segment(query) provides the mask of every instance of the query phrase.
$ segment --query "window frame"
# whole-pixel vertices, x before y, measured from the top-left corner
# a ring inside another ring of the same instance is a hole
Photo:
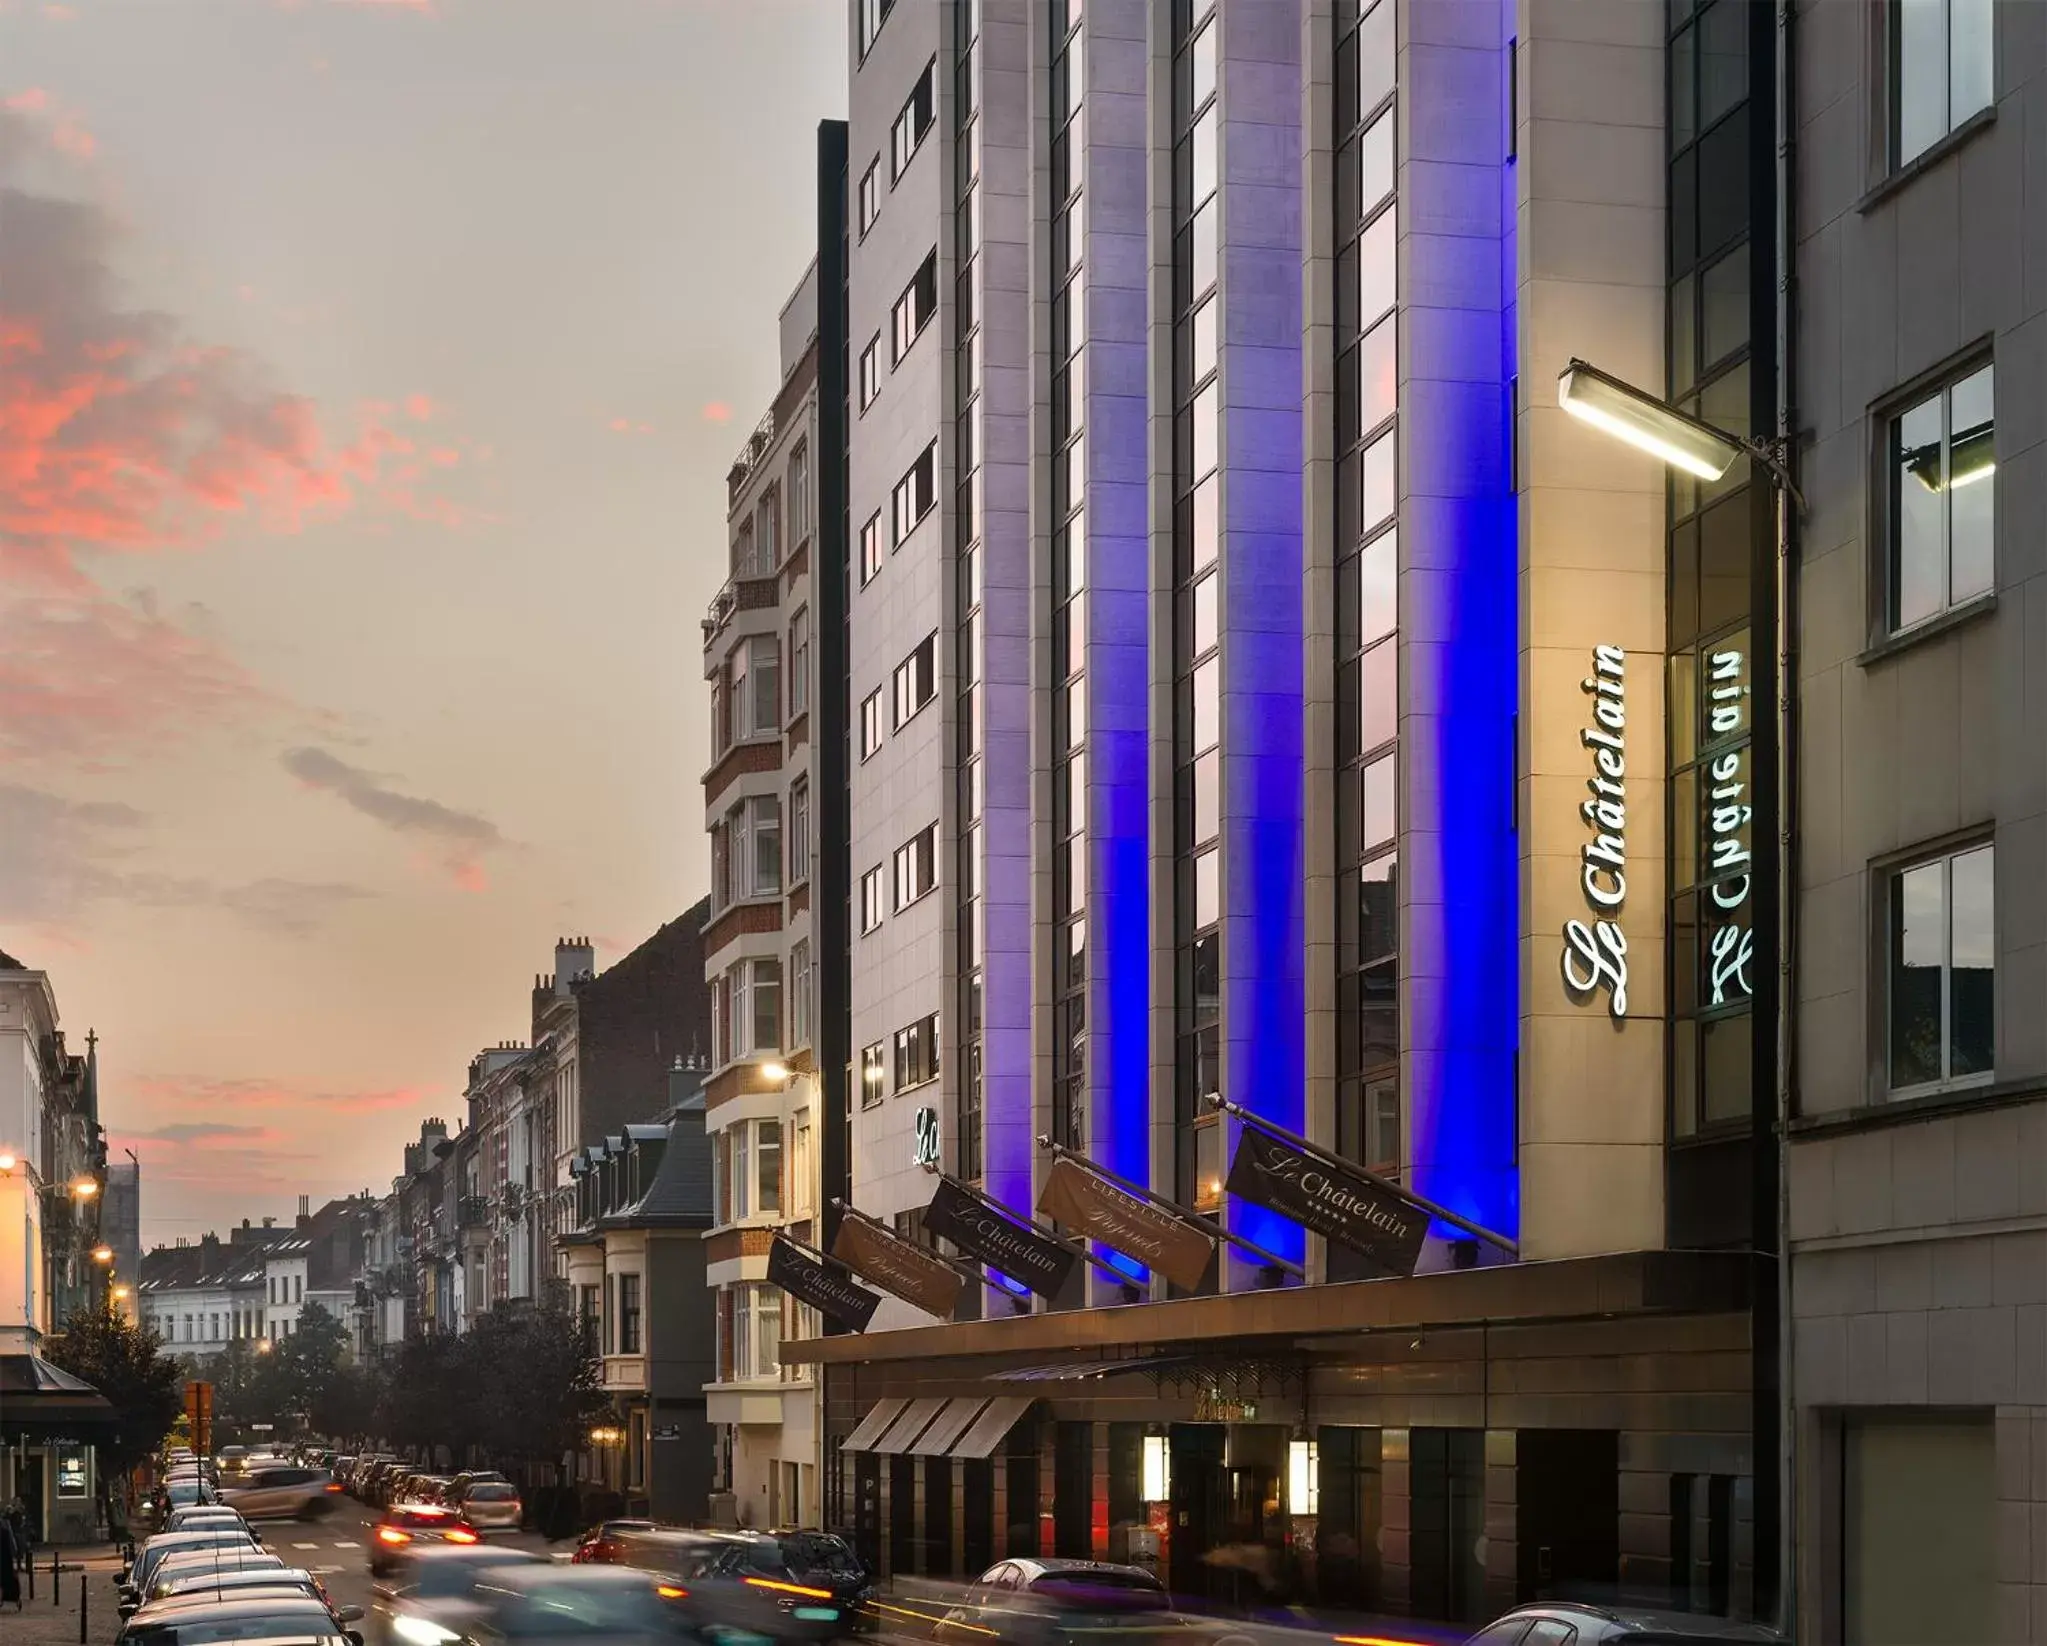
[[[887,1041],[877,1040],[862,1046],[859,1056],[860,1108],[867,1109],[878,1106],[887,1097],[888,1063],[887,1059],[888,1045]]]
[[[860,706],[860,759],[863,764],[879,753],[886,736],[882,723],[881,704],[884,688],[878,687],[862,699]]]
[[[876,330],[860,352],[857,368],[857,392],[858,412],[863,415],[878,398],[880,386],[879,361],[880,332]]]
[[[899,913],[937,890],[938,880],[937,822],[933,822],[916,833],[896,849],[892,857],[891,886],[893,912]]]
[[[1876,633],[1884,641],[1907,639],[1995,601],[1997,595],[1999,498],[1995,456],[1998,419],[1995,358],[1991,349],[1981,342],[1906,383],[1873,405],[1871,414],[1872,518],[1881,524],[1876,536],[1880,557],[1870,583],[1877,594],[1872,622]],[[1953,484],[1943,485],[1939,575],[1943,591],[1941,601],[1928,613],[1903,621],[1900,601],[1904,566],[1897,452],[1904,418],[1934,398],[1940,403],[1942,473],[1951,472],[1954,437],[1953,394],[1955,388],[1983,371],[1990,371],[1992,461],[1985,481],[1990,487],[1990,576],[1987,588],[1958,598],[1952,594],[1954,569]]]
[[[937,58],[935,53],[921,69],[890,127],[891,190],[895,187],[914,161],[936,124],[936,80]],[[921,124],[916,119],[920,97],[923,104]]]
[[[784,810],[784,847],[787,860],[784,875],[784,890],[806,884],[810,877],[810,787],[807,775],[791,782]]]
[[[919,453],[892,488],[890,504],[890,552],[900,548],[935,509],[937,504],[936,443],[934,439]]]
[[[858,887],[857,910],[859,935],[866,936],[880,929],[887,914],[883,879],[888,865],[878,864],[861,873]]]
[[[899,366],[934,320],[938,311],[937,250],[933,247],[891,306],[891,371]]]
[[[881,207],[881,192],[879,170],[880,155],[876,152],[859,180],[857,199],[857,225],[859,237],[863,240],[878,220]]]
[[[1876,929],[1872,936],[1881,985],[1873,993],[1880,1003],[1878,1016],[1877,1102],[1884,1104],[1972,1091],[1996,1083],[1997,976],[1999,955],[1996,904],[1997,865],[1995,832],[1975,832],[1887,861],[1877,867]],[[1893,950],[1902,881],[1907,874],[1938,864],[1941,868],[1940,1058],[1943,1072],[1935,1079],[1901,1086],[1894,1083],[1893,1024],[1898,1002],[1897,967]],[[1959,1075],[1953,1074],[1954,866],[1958,860],[1980,853],[1989,853],[1991,878],[1991,1068]]]
[[[932,1013],[895,1030],[891,1038],[891,1066],[897,1095],[937,1081],[941,1072],[938,1042],[938,1014]]]
[[[891,731],[899,731],[935,701],[937,696],[936,667],[936,634],[935,630],[910,651],[891,673]]]
[[[1901,33],[1905,11],[1899,0],[1886,0],[1878,19],[1883,63],[1884,128],[1882,149],[1889,177],[1906,175],[1976,121],[1987,116],[1997,105],[1999,56],[1997,41],[1995,0],[1984,0],[1984,10],[1989,13],[1989,36],[1983,44],[1988,56],[1989,83],[1984,101],[1958,116],[1954,106],[1954,45],[1958,0],[1937,0],[1943,12],[1943,35],[1940,74],[1944,115],[1939,131],[1907,153],[1902,123],[1904,108],[1903,85],[1908,61],[1916,65],[1921,59],[1906,50]]]
[[[880,574],[885,558],[881,547],[880,528],[880,510],[875,510],[861,526],[858,540],[860,585],[864,587]]]

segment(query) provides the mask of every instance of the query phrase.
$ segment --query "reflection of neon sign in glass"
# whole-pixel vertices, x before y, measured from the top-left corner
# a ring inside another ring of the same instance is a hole
[[[1566,921],[1560,960],[1563,982],[1574,999],[1585,1000],[1605,990],[1611,1016],[1618,1021],[1627,1015],[1627,942],[1618,920],[1626,898],[1626,699],[1624,650],[1614,645],[1594,648],[1594,672],[1581,685],[1591,697],[1595,725],[1582,729],[1581,740],[1592,751],[1594,772],[1588,783],[1592,798],[1581,804],[1581,814],[1594,836],[1581,847],[1581,885],[1593,919]]]
[[[1721,917],[1709,937],[1709,1008],[1739,1004],[1754,995],[1749,973],[1755,936],[1746,916],[1752,889],[1748,771],[1749,745],[1743,745],[1715,756],[1707,767],[1707,851],[1710,876],[1714,877],[1709,898]],[[1744,675],[1745,655],[1740,649],[1723,649],[1709,655],[1708,726],[1715,738],[1745,730],[1748,688]]]

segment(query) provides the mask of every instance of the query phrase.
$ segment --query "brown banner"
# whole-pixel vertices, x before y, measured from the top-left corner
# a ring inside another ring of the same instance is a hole
[[[1261,1205],[1357,1252],[1391,1275],[1413,1275],[1430,1223],[1430,1215],[1394,1189],[1342,1167],[1339,1163],[1307,1153],[1251,1124],[1243,1125],[1227,1181],[1229,1193]]]
[[[1038,1199],[1038,1210],[1071,1230],[1138,1261],[1186,1291],[1201,1286],[1214,1253],[1214,1241],[1194,1227],[1090,1171],[1072,1158],[1061,1157],[1051,1166]]]
[[[844,1216],[831,1246],[831,1256],[857,1274],[942,1321],[951,1318],[964,1282],[958,1272],[931,1254],[859,1218]]]

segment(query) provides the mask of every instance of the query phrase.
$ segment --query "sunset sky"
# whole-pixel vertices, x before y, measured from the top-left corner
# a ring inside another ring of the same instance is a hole
[[[844,112],[845,6],[825,0],[0,0],[0,948],[51,973],[73,1045],[97,1029],[109,1136],[144,1161],[144,1240],[165,1240],[388,1181],[422,1115],[456,1117],[468,1057],[526,1032],[526,991],[560,934],[590,933],[606,965],[703,893],[706,863],[698,780],[708,749],[697,623],[723,577],[722,475],[774,391],[777,312],[810,255],[815,122]]]

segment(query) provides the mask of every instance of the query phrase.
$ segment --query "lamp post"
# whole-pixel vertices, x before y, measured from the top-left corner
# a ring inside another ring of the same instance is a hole
[[[1773,485],[1776,569],[1775,747],[1777,790],[1777,936],[1775,1129],[1778,1406],[1778,1622],[1788,1637],[1796,1623],[1797,1446],[1790,1247],[1789,1130],[1792,1102],[1792,1022],[1796,878],[1793,872],[1794,722],[1792,712],[1793,520],[1808,508],[1792,472],[1792,442],[1788,391],[1781,378],[1790,369],[1788,321],[1779,303],[1778,430],[1768,437],[1738,435],[1673,408],[1662,399],[1574,357],[1558,377],[1558,401],[1566,413],[1703,481],[1717,481],[1744,455],[1764,471]],[[1784,259],[1789,223],[1779,223],[1779,283],[1788,284]],[[1779,190],[1786,186],[1780,159]]]

